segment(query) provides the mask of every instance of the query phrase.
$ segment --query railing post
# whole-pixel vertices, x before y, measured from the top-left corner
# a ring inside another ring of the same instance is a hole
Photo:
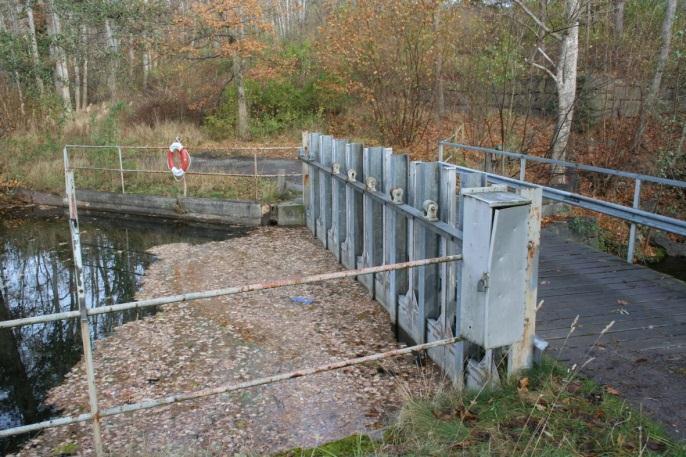
[[[628,243],[627,256],[627,263],[631,264],[633,263],[635,247],[636,231],[636,223],[631,223]],[[641,179],[635,179],[635,186],[633,198],[633,209],[639,209],[640,207]]]
[[[439,141],[438,156],[438,160],[439,162],[443,162],[444,160],[444,145],[442,141]]]
[[[121,146],[117,146],[118,153],[119,167],[120,174],[121,188],[122,194],[126,193],[125,192],[124,175],[123,168],[122,151]]]
[[[65,174],[66,191],[69,207],[69,221],[71,237],[77,296],[80,314],[80,328],[86,369],[90,410],[92,415],[93,435],[95,449],[97,457],[104,457],[101,433],[98,401],[91,344],[90,325],[86,306],[80,238],[73,170],[67,170]]]
[[[526,179],[526,164],[527,162],[525,158],[520,158],[520,162],[519,179],[521,181],[525,181]]]

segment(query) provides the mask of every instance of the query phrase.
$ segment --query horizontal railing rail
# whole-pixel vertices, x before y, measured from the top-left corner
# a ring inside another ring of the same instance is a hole
[[[153,170],[133,168],[124,168],[124,158],[123,151],[130,150],[142,150],[161,151],[168,150],[169,146],[135,146],[113,145],[65,145],[63,150],[65,170],[93,171],[119,173],[121,194],[126,194],[125,174],[139,173],[156,174],[165,174],[172,172],[169,170]],[[199,171],[188,171],[179,179],[182,183],[184,197],[188,196],[188,187],[186,181],[186,175],[193,176],[204,176],[250,178],[254,179],[254,189],[255,201],[260,201],[260,179],[277,179],[277,186],[282,192],[287,189],[286,178],[291,177],[301,177],[302,173],[287,173],[283,170],[279,170],[279,173],[260,173],[258,169],[258,151],[292,150],[298,151],[301,147],[292,145],[283,146],[248,146],[226,147],[189,147],[194,153],[201,152],[232,151],[249,151],[252,158],[252,173],[230,173]],[[119,168],[105,167],[69,166],[69,151],[80,149],[90,149],[116,151]]]
[[[306,284],[372,274],[395,270],[406,269],[462,260],[462,256],[458,254],[427,259],[422,259],[399,263],[328,273],[292,278],[287,278],[275,280],[264,283],[257,283],[240,286],[174,295],[98,307],[88,309],[85,313],[89,316],[169,304],[243,293],[289,286]],[[0,328],[9,328],[28,325],[34,325],[59,320],[80,318],[81,312],[76,310],[59,313],[55,313],[18,319],[0,321]]]
[[[209,152],[214,151],[244,151],[267,150],[296,150],[300,149],[300,146],[292,145],[287,145],[285,146],[257,146],[229,147],[225,146],[217,147],[200,147],[188,146],[188,148],[197,151]],[[169,146],[140,146],[118,145],[83,145],[69,144],[64,146],[71,149],[114,149],[119,148],[126,149],[149,150],[168,150]]]
[[[649,175],[542,157],[491,148],[468,145],[444,140],[439,142],[438,154],[440,161],[445,163],[445,146],[449,147],[519,160],[519,180],[493,173],[486,169],[480,172],[485,174],[489,182],[508,185],[515,188],[534,187],[540,187],[543,191],[543,198],[597,212],[629,222],[630,228],[627,250],[627,262],[633,264],[637,225],[640,225],[680,235],[686,237],[686,221],[652,212],[640,209],[642,184],[646,182],[681,189],[686,189],[686,181],[676,180]],[[569,169],[601,174],[634,180],[633,200],[631,207],[543,185],[535,184],[526,181],[526,167],[528,162],[534,162]],[[471,170],[465,167],[459,167],[463,170]]]
[[[658,184],[686,189],[686,181],[682,181],[643,174],[612,169],[579,163],[553,159],[491,148],[474,146],[451,142],[444,140],[439,143],[440,145],[501,156],[515,159],[560,166],[566,168],[591,172],[633,179],[638,179],[644,182],[651,182]],[[439,156],[439,161],[444,161],[443,157]]]
[[[238,177],[255,178],[253,176],[274,178],[281,177],[301,177],[303,173],[288,173],[272,174],[258,173],[257,175],[244,173],[227,173],[213,172],[189,171],[185,175],[209,176]],[[121,169],[117,168],[89,167],[80,167],[72,166],[71,170],[85,170],[102,171],[132,173],[169,174],[169,170],[130,169],[125,168]]]
[[[454,337],[436,341],[350,359],[330,363],[310,368],[301,369],[239,383],[228,383],[213,387],[175,394],[164,397],[101,409],[98,414],[99,418],[112,416],[165,406],[176,403],[260,386],[339,369],[347,367],[419,352],[460,342],[464,339],[460,337]],[[85,413],[77,416],[66,416],[23,426],[0,430],[0,438],[81,422],[94,419],[94,415],[90,413]]]

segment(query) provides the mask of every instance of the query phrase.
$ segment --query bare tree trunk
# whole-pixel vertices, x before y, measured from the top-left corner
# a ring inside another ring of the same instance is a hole
[[[84,50],[83,63],[82,81],[81,102],[81,107],[84,111],[88,106],[88,49],[86,45],[87,41],[87,34],[88,30],[86,26],[82,24],[81,31],[82,49]]]
[[[660,88],[662,76],[667,63],[671,47],[671,42],[672,28],[675,16],[677,0],[668,0],[665,15],[663,22],[661,36],[661,46],[659,55],[656,63],[655,72],[641,110],[639,125],[636,131],[631,149],[636,150],[640,145],[646,126],[648,118],[654,111]]]
[[[434,34],[439,41],[438,44],[438,52],[436,62],[436,114],[438,119],[440,119],[444,116],[445,112],[444,82],[443,77],[443,43],[440,30],[441,26],[441,5],[439,5],[436,11],[434,26]]]
[[[623,35],[624,31],[624,18],[625,0],[615,0],[614,5],[614,34],[616,40],[620,40]]]
[[[36,83],[40,95],[43,96],[44,92],[44,87],[40,69],[40,60],[37,43],[35,25],[31,0],[28,0],[25,5],[27,17],[27,28],[29,37],[31,56],[34,68]]]
[[[577,66],[578,58],[579,12],[580,0],[566,0],[566,7],[567,27],[562,36],[560,55],[556,68],[556,84],[558,96],[558,113],[555,133],[551,144],[552,158],[558,160],[566,160],[567,145],[571,131],[576,93]],[[555,166],[554,173],[557,177],[557,182],[564,183],[564,168]]]
[[[129,81],[133,82],[134,78],[135,58],[134,39],[133,34],[129,34],[128,58],[128,73]]]
[[[147,88],[148,85],[149,75],[151,67],[151,58],[147,43],[146,42],[142,57],[143,75],[143,88]]]
[[[241,57],[236,53],[233,57],[233,68],[234,78],[237,90],[238,113],[237,128],[238,137],[242,139],[247,139],[249,135],[249,119],[243,77],[243,73],[241,61]]]
[[[61,97],[65,111],[69,114],[72,110],[69,83],[69,76],[65,51],[58,43],[58,39],[61,32],[61,27],[60,20],[55,7],[54,0],[47,0],[47,14],[48,34],[51,39],[50,48],[50,53],[52,58],[55,63],[54,74],[54,82],[57,93]]]
[[[72,58],[72,66],[74,73],[74,91],[75,109],[77,112],[81,110],[81,97],[80,93],[81,87],[80,73],[79,66],[79,62],[77,58]]]
[[[110,19],[105,19],[105,28],[108,50],[109,67],[108,70],[107,82],[110,94],[110,97],[112,101],[116,100],[117,96],[116,78],[117,70],[117,63],[118,45],[112,26]]]

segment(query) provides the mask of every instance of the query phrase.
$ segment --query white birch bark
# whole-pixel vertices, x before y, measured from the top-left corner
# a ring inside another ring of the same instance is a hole
[[[566,0],[566,9],[567,27],[562,37],[560,48],[560,55],[556,69],[556,85],[558,96],[558,111],[556,127],[556,131],[551,144],[552,157],[557,160],[566,160],[567,145],[571,131],[576,93],[577,68],[579,45],[578,41],[579,35],[579,14],[580,0]],[[557,174],[562,170],[556,170]]]
[[[34,15],[33,14],[33,8],[31,0],[28,0],[25,5],[27,17],[27,31],[29,36],[31,56],[34,68],[36,83],[40,95],[43,96],[44,92],[44,85],[41,77],[40,64],[40,58],[37,43]]]
[[[58,95],[62,100],[65,112],[70,113],[72,110],[69,83],[69,76],[67,64],[66,53],[59,43],[59,39],[61,34],[61,26],[60,19],[55,7],[54,0],[47,0],[46,4],[47,8],[46,12],[48,29],[48,34],[51,40],[50,47],[50,54],[55,66],[54,69],[54,82],[56,91]]]
[[[117,77],[117,63],[118,45],[110,19],[105,19],[105,30],[108,49],[108,58],[109,62],[108,69],[107,82],[111,100],[115,100],[117,96],[116,75]]]

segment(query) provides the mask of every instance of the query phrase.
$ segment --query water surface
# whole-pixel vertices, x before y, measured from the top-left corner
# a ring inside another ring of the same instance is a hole
[[[79,309],[74,287],[74,276],[69,229],[66,218],[62,214],[4,216],[0,228],[0,320],[12,319]],[[80,221],[86,302],[89,308],[131,300],[154,256],[145,250],[157,245],[178,242],[197,243],[224,239],[244,233],[246,229],[193,227],[165,220],[134,220],[123,217],[82,217]],[[45,406],[43,401],[49,389],[59,383],[81,357],[82,351],[78,319],[73,319],[12,329],[0,329],[0,430],[43,420],[56,413]],[[155,311],[132,310],[127,312],[100,315],[91,317],[93,338],[99,338],[111,332],[116,326]],[[0,454],[11,452],[26,436],[0,441]]]

